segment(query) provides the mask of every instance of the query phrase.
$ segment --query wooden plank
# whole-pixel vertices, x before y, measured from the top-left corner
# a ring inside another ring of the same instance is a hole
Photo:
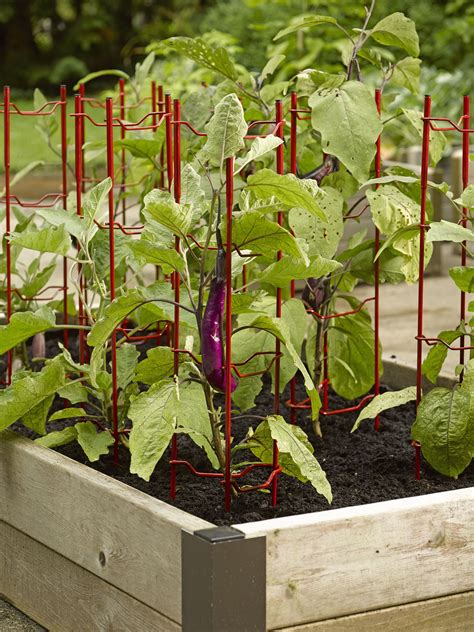
[[[474,592],[469,592],[420,602],[412,604],[320,622],[311,623],[300,626],[275,630],[274,632],[369,632],[379,630],[386,632],[398,632],[402,630],[406,632],[471,632],[473,628],[474,616]]]
[[[110,478],[49,449],[41,447],[7,430],[0,436],[0,519],[29,535],[34,539],[174,620],[181,622],[181,529],[192,531],[209,527],[213,525]]]
[[[76,632],[80,630],[90,632],[135,632],[149,630],[156,632],[178,632],[181,626],[121,591],[7,524],[0,521],[0,593],[26,614],[52,632]]]
[[[468,591],[474,589],[474,488],[466,489],[298,516],[281,518],[259,523],[234,525],[249,537],[267,535],[267,620],[270,628],[287,627]]]

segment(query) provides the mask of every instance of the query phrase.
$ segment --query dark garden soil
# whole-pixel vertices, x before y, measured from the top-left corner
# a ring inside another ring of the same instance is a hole
[[[121,448],[119,466],[114,465],[110,456],[96,463],[89,463],[78,444],[71,444],[57,449],[63,454],[151,495],[216,524],[234,524],[364,504],[474,486],[474,463],[456,480],[440,475],[423,461],[421,481],[414,480],[414,450],[410,443],[410,428],[414,418],[414,405],[410,404],[382,414],[380,432],[374,432],[372,420],[365,421],[359,430],[351,435],[350,431],[358,413],[331,416],[321,419],[323,439],[315,435],[305,412],[298,412],[298,422],[308,435],[314,447],[316,456],[326,473],[333,490],[333,501],[331,505],[311,486],[282,474],[278,482],[278,505],[273,509],[269,493],[257,492],[242,494],[233,502],[231,513],[224,514],[222,485],[214,480],[195,477],[183,466],[178,466],[178,490],[176,499],[172,501],[169,495],[170,467],[168,463],[169,454],[165,454],[148,483],[128,472],[129,458],[126,450]],[[209,471],[210,467],[204,454],[187,437],[179,436],[179,458],[190,461],[197,470]],[[267,379],[265,387],[257,399],[256,406],[249,414],[265,416],[272,413],[273,399]],[[237,441],[244,437],[249,424],[255,426],[259,421],[242,419],[235,422],[233,429]],[[348,402],[332,393],[330,400],[331,409],[348,406]],[[244,482],[252,484],[263,482],[265,475],[251,473]],[[56,422],[49,425],[49,430],[63,428],[66,422]],[[32,432],[17,424],[15,430],[32,437]],[[303,386],[298,384],[298,397],[304,400],[305,392]],[[288,411],[283,404],[281,413],[288,418]],[[282,402],[289,398],[286,392]],[[240,460],[247,460],[241,453]]]

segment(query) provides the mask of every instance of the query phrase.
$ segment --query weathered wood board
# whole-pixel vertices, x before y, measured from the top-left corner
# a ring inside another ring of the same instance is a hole
[[[266,535],[267,540],[267,618],[269,629],[282,628],[474,590],[474,488],[465,489],[299,516],[289,517],[235,526],[250,537]]]
[[[43,448],[9,431],[0,434],[0,519],[119,589],[126,592],[172,620],[181,622],[181,529],[192,531],[213,526],[208,523],[93,470],[49,449]]]
[[[474,625],[474,592],[459,594],[371,612],[288,628],[275,630],[274,632],[398,632],[404,632],[472,632]]]
[[[0,521],[0,594],[5,596],[16,606],[51,632],[76,632],[80,631],[121,632],[151,631],[156,632],[177,632],[182,628],[179,624],[165,617],[129,595],[113,586],[5,523]]]

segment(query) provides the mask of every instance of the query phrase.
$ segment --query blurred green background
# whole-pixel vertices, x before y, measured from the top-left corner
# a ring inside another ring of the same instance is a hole
[[[357,0],[0,0],[0,75],[4,84],[26,90],[38,86],[48,93],[61,82],[71,86],[86,73],[105,68],[121,68],[130,72],[149,44],[174,35],[194,36],[212,31],[225,33],[238,61],[251,70],[260,69],[264,63],[275,33],[287,24],[291,17],[301,13],[331,14],[343,24],[351,27],[359,25],[364,13],[364,5],[370,3]],[[377,0],[374,20],[395,11],[402,11],[416,22],[421,42],[421,56],[426,67],[449,73],[461,85],[470,84],[474,76],[474,3],[470,0]],[[298,54],[299,66],[306,61],[316,64],[325,44],[325,30],[321,29]]]

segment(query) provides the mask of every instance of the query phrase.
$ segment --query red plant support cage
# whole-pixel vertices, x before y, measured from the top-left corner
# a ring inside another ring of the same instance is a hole
[[[440,343],[446,346],[450,351],[459,351],[459,363],[464,365],[465,351],[472,350],[473,346],[465,345],[465,337],[461,336],[459,345],[455,346],[447,343],[438,337],[427,337],[424,333],[424,298],[425,248],[426,234],[430,225],[426,223],[427,213],[428,179],[431,132],[459,132],[462,136],[462,185],[464,190],[469,185],[469,144],[470,134],[474,132],[470,125],[470,96],[464,96],[462,114],[457,123],[446,117],[431,117],[431,96],[425,95],[424,106],[422,148],[421,167],[421,204],[419,246],[420,250],[419,259],[418,299],[417,322],[417,337],[416,406],[420,404],[422,393],[422,379],[423,345],[431,346]],[[415,476],[418,481],[421,476],[421,446],[418,442],[414,442],[415,454]],[[460,323],[464,322],[466,318],[466,293],[460,290]],[[466,266],[467,262],[466,241],[461,243],[461,266]],[[468,220],[468,208],[462,207],[462,216],[459,222],[461,226],[466,227]],[[462,372],[459,379],[463,379]]]
[[[130,131],[146,131],[155,133],[164,125],[164,145],[159,155],[159,169],[155,185],[172,193],[176,202],[181,200],[181,174],[182,164],[181,135],[183,127],[198,137],[206,137],[206,133],[195,129],[191,123],[182,117],[180,100],[173,100],[153,81],[150,95],[137,102],[128,103],[125,82],[121,80],[118,85],[118,97],[103,100],[86,96],[84,83],[74,98],[74,110],[70,115],[74,120],[74,176],[77,214],[81,214],[87,189],[102,179],[86,175],[84,151],[88,125],[103,129],[106,143],[106,174],[113,182],[107,198],[108,221],[96,221],[98,228],[108,233],[109,250],[110,298],[114,300],[116,292],[115,239],[117,231],[130,236],[139,236],[144,228],[139,222],[126,223],[130,219],[126,190],[141,183],[128,181],[125,148],[120,147],[118,167],[115,163],[115,140],[125,141]],[[3,102],[0,106],[4,129],[5,194],[0,200],[5,205],[6,321],[10,321],[13,311],[12,297],[20,292],[13,284],[10,238],[12,230],[12,203],[24,208],[52,208],[60,202],[63,209],[67,210],[68,182],[67,94],[65,86],[61,86],[59,99],[32,111],[21,111],[11,99],[10,89],[5,86]],[[226,259],[226,298],[225,421],[224,428],[226,467],[224,472],[199,471],[189,462],[180,458],[177,434],[172,439],[170,462],[170,495],[174,499],[177,489],[177,467],[184,466],[196,476],[216,479],[224,486],[225,508],[229,510],[233,488],[241,493],[270,488],[273,506],[277,503],[278,477],[282,470],[275,441],[272,462],[256,463],[237,471],[231,469],[232,407],[230,386],[233,371],[241,380],[274,369],[274,391],[273,413],[281,412],[280,385],[281,342],[276,340],[274,351],[257,352],[239,362],[232,362],[232,264],[230,255]],[[37,200],[23,200],[11,192],[11,118],[19,116],[54,116],[58,111],[60,121],[61,191],[44,194]],[[453,130],[463,134],[463,185],[467,186],[469,175],[469,133],[469,98],[465,96],[463,115],[457,125],[448,119],[430,117],[431,100],[425,97],[421,183],[420,262],[417,347],[417,404],[421,396],[421,369],[423,344],[436,344],[440,339],[425,337],[423,333],[424,247],[426,228],[426,210],[430,132]],[[112,333],[110,342],[114,451],[114,460],[118,463],[120,434],[130,431],[119,426],[116,341],[122,336],[131,342],[165,339],[174,352],[174,374],[178,375],[180,354],[188,354],[198,361],[190,352],[180,347],[180,275],[175,271],[169,279],[173,289],[175,305],[173,322],[157,323],[156,331],[149,332],[147,328],[137,334],[125,320]],[[323,379],[319,387],[322,392],[322,416],[358,411],[380,391],[379,321],[380,317],[380,265],[377,259],[374,264],[375,295],[366,297],[356,309],[323,315],[311,309],[306,310],[317,319],[334,319],[358,312],[369,302],[374,302],[375,361],[373,390],[355,405],[338,409],[329,409],[329,388],[327,334],[324,343]],[[297,143],[298,121],[308,118],[309,109],[299,107],[297,93],[292,93],[287,122],[284,118],[282,101],[276,101],[273,119],[249,122],[246,140],[272,135],[285,139],[285,129],[289,126],[289,164],[291,173],[297,174]],[[240,257],[255,257],[259,254],[241,252],[232,239],[232,212],[234,204],[234,161],[228,157],[225,172],[225,191],[226,253],[236,252]],[[63,323],[68,326],[68,262],[65,256],[62,261],[62,284],[48,286],[30,300],[51,301],[50,292],[61,293],[63,300]],[[88,288],[86,278],[79,263],[78,272],[78,324],[87,325]],[[297,411],[310,408],[309,400],[296,401],[296,377],[290,381],[290,399],[285,403],[290,411],[292,423],[297,423]],[[258,355],[269,356],[269,362],[262,372],[245,372],[245,366]],[[243,481],[248,473],[260,468],[270,470],[263,483],[246,485]],[[79,330],[79,361],[84,364],[88,359],[88,348],[84,331]],[[284,143],[275,149],[276,173],[284,174]],[[282,289],[278,287],[275,298],[275,317],[282,317]],[[381,147],[379,138],[376,143],[375,176],[381,175]],[[8,352],[5,385],[11,384],[12,375],[12,352]],[[460,319],[466,319],[466,294],[461,292]],[[129,121],[136,109],[149,106],[148,112],[134,121]],[[416,445],[416,477],[420,478],[420,446]],[[448,348],[459,350],[461,363],[467,350],[462,337],[460,346]],[[186,238],[199,248],[205,247],[190,233]],[[374,253],[380,249],[380,235],[376,228]],[[376,106],[380,114],[381,92],[376,90]],[[460,263],[466,266],[466,250],[463,246]],[[242,279],[245,292],[247,267],[243,265]],[[64,346],[69,347],[68,330],[64,328]],[[291,282],[290,296],[295,297],[295,283]],[[180,238],[175,238],[175,250],[180,251]],[[284,224],[281,210],[277,216],[278,224]],[[460,223],[467,224],[467,208]],[[447,122],[448,126],[436,127],[436,122]],[[377,417],[374,429],[379,430],[380,423]],[[277,261],[283,254],[278,251]],[[94,117],[91,111],[100,113]]]

